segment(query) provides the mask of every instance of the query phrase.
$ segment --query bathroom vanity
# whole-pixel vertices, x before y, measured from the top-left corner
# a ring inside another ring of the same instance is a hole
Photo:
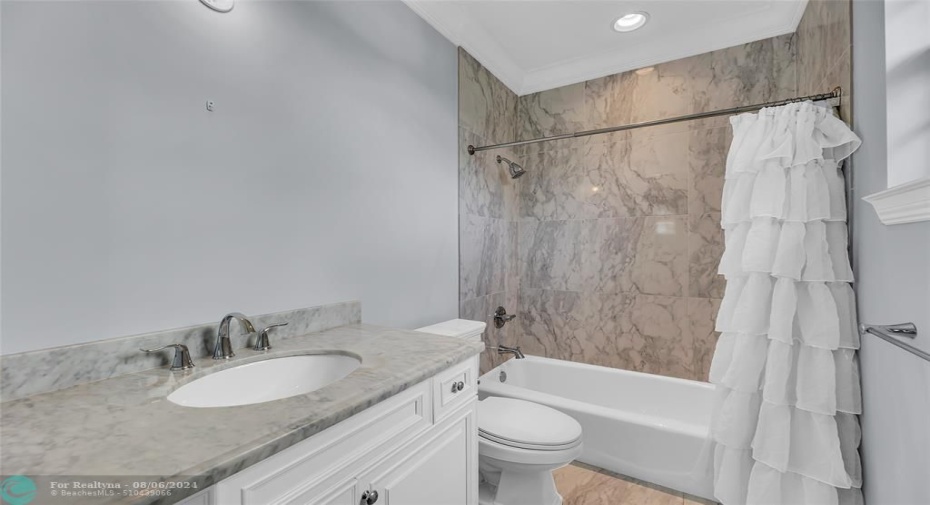
[[[477,503],[478,482],[476,406],[477,402],[477,358],[469,358],[466,362],[454,366],[316,435],[258,463],[181,502],[185,505],[241,505],[302,504],[338,505],[381,504],[405,505],[434,503],[441,496],[443,505],[472,505]]]
[[[138,347],[152,347],[151,342],[184,341],[193,351],[205,329],[174,330],[168,335],[152,334],[49,351],[57,354],[3,357],[4,378],[8,380],[0,436],[4,475],[24,475],[36,482],[36,503],[58,503],[47,499],[55,481],[118,483],[122,489],[110,496],[77,497],[65,502],[72,505],[175,503],[206,505],[330,504],[335,505],[434,504],[439,496],[443,505],[475,505],[478,501],[477,359],[484,346],[481,342],[361,324],[354,308],[347,319],[318,313],[287,314],[292,334],[279,333],[270,351],[252,351],[245,336],[237,336],[235,358],[213,361],[206,346],[193,358],[194,368],[179,372],[160,366],[29,395],[15,394],[56,372],[77,377],[88,367],[113,367],[142,355]],[[205,379],[228,377],[211,392],[235,388],[243,397],[275,387],[272,381],[254,380],[247,390],[232,382],[236,369],[255,368],[260,372],[272,367],[286,376],[285,363],[338,364],[336,360],[302,359],[313,356],[343,356],[357,363],[349,374],[313,391],[271,401],[203,408],[173,401],[171,395]],[[312,320],[341,325],[308,332]],[[71,363],[77,374],[66,373],[60,363]],[[281,314],[256,319],[280,320]],[[71,361],[57,359],[63,352]],[[279,359],[280,367],[268,366]]]

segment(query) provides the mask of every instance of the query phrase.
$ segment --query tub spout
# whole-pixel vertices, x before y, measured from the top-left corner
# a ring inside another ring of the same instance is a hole
[[[518,359],[524,359],[525,357],[521,350],[519,346],[511,348],[503,345],[499,345],[498,347],[494,347],[498,352],[498,354],[505,354],[510,353],[514,355]]]

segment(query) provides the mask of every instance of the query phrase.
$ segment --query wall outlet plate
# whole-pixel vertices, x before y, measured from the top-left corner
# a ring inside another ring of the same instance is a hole
[[[215,11],[224,13],[231,11],[235,4],[233,0],[200,0],[202,4],[206,5],[206,6]]]

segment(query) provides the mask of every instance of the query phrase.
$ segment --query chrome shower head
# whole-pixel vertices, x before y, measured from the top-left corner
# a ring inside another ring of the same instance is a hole
[[[516,179],[520,177],[526,173],[524,169],[518,164],[509,160],[498,155],[496,159],[498,163],[506,162],[508,166],[508,171],[512,179]]]

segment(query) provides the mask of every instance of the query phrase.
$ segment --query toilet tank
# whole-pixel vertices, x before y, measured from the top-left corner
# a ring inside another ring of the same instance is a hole
[[[451,320],[417,329],[416,331],[477,341],[481,341],[481,337],[486,327],[486,322],[458,319]]]

